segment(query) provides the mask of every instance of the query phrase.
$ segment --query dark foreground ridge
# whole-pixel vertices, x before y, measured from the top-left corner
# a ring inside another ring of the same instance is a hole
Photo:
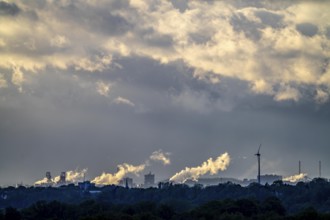
[[[0,189],[1,196],[0,201],[0,219],[128,219],[330,219],[330,183],[326,180],[318,178],[307,183],[299,182],[295,186],[285,184],[281,181],[277,181],[270,185],[264,185],[252,184],[246,187],[231,183],[221,184],[204,188],[199,185],[192,187],[185,185],[165,185],[161,189],[155,188],[144,189],[134,188],[129,189],[117,186],[107,186],[99,188],[82,189],[73,185],[58,188],[24,187],[15,188],[11,187]]]

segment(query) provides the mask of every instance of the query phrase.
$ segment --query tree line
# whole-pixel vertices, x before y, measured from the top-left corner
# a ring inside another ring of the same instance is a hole
[[[228,183],[205,187],[198,185],[192,187],[182,184],[175,185],[165,184],[160,188],[150,188],[146,189],[134,188],[130,189],[118,186],[105,186],[101,188],[92,188],[85,190],[73,185],[56,188],[28,187],[15,187],[0,188],[0,219],[7,219],[8,215],[15,214],[23,219],[99,219],[113,219],[120,219],[125,216],[129,219],[232,219],[260,218],[291,219],[295,219],[301,216],[311,215],[316,218],[327,219],[330,212],[330,184],[326,179],[316,178],[309,182],[300,182],[295,185],[289,185],[277,180],[272,184],[260,185],[253,183],[246,187],[228,182]],[[41,215],[54,213],[50,217],[40,218],[34,216]],[[169,212],[168,217],[162,216]]]

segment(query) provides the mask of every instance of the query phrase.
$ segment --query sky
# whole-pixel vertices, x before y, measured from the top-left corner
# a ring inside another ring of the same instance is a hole
[[[318,176],[318,162],[322,160],[322,176],[330,178],[329,160],[330,148],[330,1],[258,0],[189,1],[185,0],[170,1],[152,0],[1,0],[0,8],[0,185],[31,184],[44,177],[46,171],[51,171],[54,176],[65,170],[88,169],[85,177],[92,179],[104,172],[113,174],[120,164],[147,165],[139,176],[132,176],[136,182],[141,182],[144,174],[150,171],[156,174],[156,181],[167,179],[186,167],[196,167],[211,158],[215,159],[226,152],[231,156],[230,164],[226,169],[217,173],[213,177],[257,178],[257,159],[254,155],[261,143],[261,173],[288,176],[298,173],[298,160],[302,161],[302,171],[313,177]],[[162,152],[171,162],[166,164],[149,158],[156,152]]]

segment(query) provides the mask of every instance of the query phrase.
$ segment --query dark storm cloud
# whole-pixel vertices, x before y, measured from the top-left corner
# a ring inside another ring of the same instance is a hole
[[[311,23],[301,23],[296,25],[296,29],[302,34],[309,37],[312,37],[316,35],[318,31],[318,27],[315,25]]]
[[[20,11],[19,7],[14,3],[9,3],[4,1],[0,1],[0,16],[7,15],[13,15],[11,16],[17,15]]]

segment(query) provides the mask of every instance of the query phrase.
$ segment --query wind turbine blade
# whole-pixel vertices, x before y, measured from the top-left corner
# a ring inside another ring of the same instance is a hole
[[[258,154],[260,153],[261,144],[259,145]]]

